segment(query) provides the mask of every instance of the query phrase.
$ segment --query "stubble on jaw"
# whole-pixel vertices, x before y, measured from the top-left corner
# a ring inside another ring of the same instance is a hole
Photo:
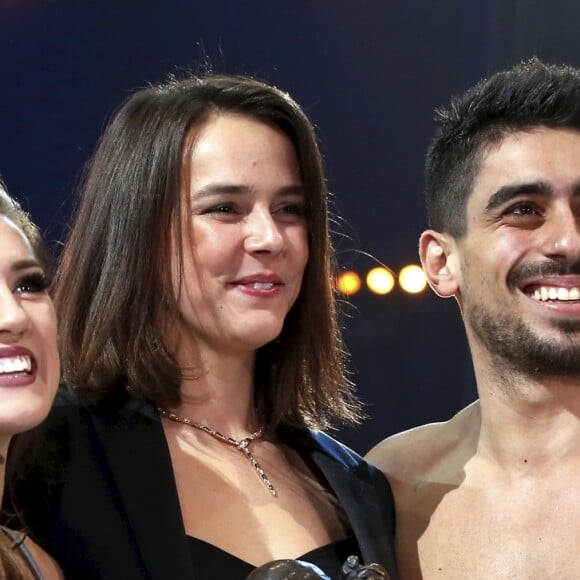
[[[580,321],[558,319],[554,319],[552,323],[561,336],[559,340],[541,335],[515,314],[507,313],[495,313],[481,303],[464,304],[464,318],[476,337],[485,346],[498,370],[507,376],[529,376],[536,379],[546,377],[580,378]]]

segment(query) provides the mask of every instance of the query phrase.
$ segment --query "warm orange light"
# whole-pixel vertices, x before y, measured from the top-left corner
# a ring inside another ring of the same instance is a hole
[[[342,293],[346,295],[352,295],[357,293],[361,288],[362,284],[360,276],[356,272],[352,271],[345,271],[338,276],[336,285],[338,290]]]
[[[390,271],[383,267],[376,267],[369,271],[366,278],[366,282],[369,289],[374,293],[382,295],[388,294],[393,288],[395,284],[395,280],[393,275]]]
[[[404,291],[413,294],[421,293],[425,288],[427,284],[426,276],[422,268],[417,265],[408,265],[401,269],[398,277],[399,281],[399,284]]]

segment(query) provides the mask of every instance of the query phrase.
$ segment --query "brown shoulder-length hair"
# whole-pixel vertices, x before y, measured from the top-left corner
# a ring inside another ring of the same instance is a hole
[[[164,339],[163,321],[179,318],[169,266],[172,240],[182,240],[183,162],[187,148],[193,147],[192,130],[200,127],[210,116],[222,113],[242,114],[279,128],[295,146],[305,187],[310,254],[300,295],[287,317],[280,336],[257,352],[255,382],[256,404],[272,428],[282,424],[320,427],[359,419],[359,409],[345,372],[345,355],[339,329],[334,289],[334,258],[329,232],[328,197],[321,157],[313,127],[299,105],[285,92],[262,82],[244,77],[208,75],[176,80],[136,92],[125,102],[107,126],[85,174],[75,218],[56,278],[55,297],[60,324],[61,350],[64,378],[73,388],[104,394],[129,385],[132,391],[157,406],[178,406],[182,372]]]

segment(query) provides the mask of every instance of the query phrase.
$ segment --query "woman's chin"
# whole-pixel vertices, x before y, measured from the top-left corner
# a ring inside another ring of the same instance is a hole
[[[240,332],[234,342],[236,344],[243,347],[246,351],[254,351],[277,339],[282,330],[282,325],[274,327],[258,326],[247,327],[244,332]]]
[[[27,431],[37,426],[45,419],[48,414],[50,409],[50,405],[44,404],[19,404],[17,403],[10,406],[4,405],[0,405],[0,432],[5,435],[12,436]]]

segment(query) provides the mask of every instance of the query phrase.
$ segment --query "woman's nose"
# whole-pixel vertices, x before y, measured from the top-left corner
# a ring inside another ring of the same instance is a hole
[[[28,314],[20,302],[17,295],[15,295],[8,288],[0,290],[0,342],[13,342],[19,339],[28,329],[30,325],[30,320]]]
[[[279,225],[274,218],[269,210],[261,209],[255,209],[248,217],[246,223],[245,249],[249,252],[266,252],[277,253],[283,250],[284,244],[284,238]]]

